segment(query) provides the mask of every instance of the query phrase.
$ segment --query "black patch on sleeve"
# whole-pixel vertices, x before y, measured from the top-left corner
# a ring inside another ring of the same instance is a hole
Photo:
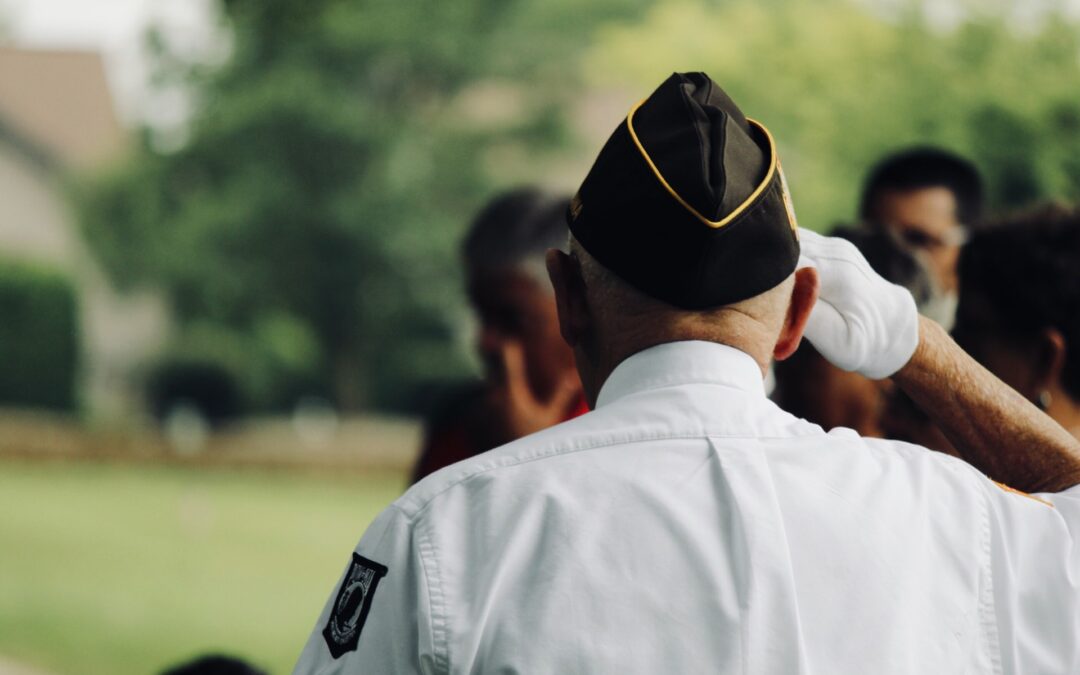
[[[369,612],[374,594],[380,579],[387,574],[388,568],[354,552],[350,566],[341,585],[326,627],[322,632],[331,655],[336,659],[346,653],[357,649],[359,637]]]

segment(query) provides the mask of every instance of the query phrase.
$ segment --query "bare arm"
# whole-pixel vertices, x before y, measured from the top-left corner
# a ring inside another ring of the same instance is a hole
[[[1080,442],[1044,413],[980,365],[960,348],[938,324],[924,317],[919,317],[919,344],[909,362],[893,375],[894,380],[930,417],[942,430],[964,458],[993,479],[1026,492],[1058,492],[1080,483]]]

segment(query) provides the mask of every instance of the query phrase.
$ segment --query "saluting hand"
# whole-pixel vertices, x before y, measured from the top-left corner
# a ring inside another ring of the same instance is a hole
[[[910,360],[919,342],[919,317],[915,302],[909,291],[887,281],[876,273],[854,245],[843,239],[825,236],[800,228],[801,255],[798,267],[816,267],[820,281],[819,296],[805,329],[805,336],[826,359],[839,368],[856,372],[873,379],[889,378]]]

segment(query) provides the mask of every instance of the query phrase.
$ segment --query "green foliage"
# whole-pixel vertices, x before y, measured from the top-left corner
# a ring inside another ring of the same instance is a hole
[[[193,406],[210,425],[219,425],[237,418],[242,410],[236,381],[226,366],[210,361],[170,358],[157,363],[148,378],[148,396],[152,412],[160,420],[166,420],[177,406]]]
[[[594,0],[583,5],[569,0],[417,0],[227,0],[222,7],[234,39],[231,57],[219,67],[191,66],[174,57],[158,36],[159,81],[187,86],[199,102],[185,143],[163,152],[152,133],[138,155],[83,195],[82,212],[88,239],[118,282],[152,281],[166,288],[181,320],[183,351],[211,326],[230,347],[227,365],[248,392],[287,391],[289,386],[269,385],[284,362],[303,361],[303,379],[344,406],[405,405],[419,382],[461,375],[466,367],[454,331],[464,312],[457,247],[465,225],[486,196],[513,183],[557,175],[571,155],[576,175],[559,181],[572,186],[602,139],[574,144],[567,117],[579,113],[583,79],[605,92],[626,92],[626,108],[674,70],[705,70],[722,83],[749,114],[767,123],[777,137],[802,224],[819,230],[852,218],[863,173],[886,152],[914,143],[936,144],[973,157],[987,175],[992,205],[1005,209],[1047,197],[1080,198],[1080,35],[1064,13],[1026,11],[1021,0],[959,4],[953,21],[926,18],[940,5],[912,0],[734,0],[718,3]],[[293,356],[288,338],[266,348],[268,317],[284,317],[306,337],[307,356]],[[278,405],[279,394],[248,395],[252,406]]]
[[[77,305],[74,289],[69,279],[50,270],[22,263],[0,261],[0,337],[0,405],[40,407],[70,411],[74,406],[78,359],[78,344]]]
[[[164,81],[187,81],[203,103],[191,124],[190,139],[178,150],[163,154],[148,144],[134,161],[104,179],[81,200],[87,235],[118,282],[153,280],[167,288],[184,325],[213,321],[254,341],[264,314],[288,315],[312,330],[320,356],[321,376],[344,407],[399,398],[411,380],[460,374],[466,367],[450,336],[462,309],[456,245],[466,222],[492,188],[550,156],[565,144],[564,105],[573,83],[573,59],[596,21],[629,11],[610,0],[571,20],[571,4],[498,0],[423,1],[358,0],[230,0],[223,5],[234,36],[233,55],[219,70],[186,69],[157,41]],[[385,364],[411,363],[418,353],[435,371],[391,371]],[[490,157],[509,148],[519,169],[491,168]]]
[[[884,3],[858,3],[844,0],[753,2],[744,0],[709,5],[682,1],[658,5],[641,21],[606,28],[586,60],[592,82],[618,83],[643,95],[674,70],[705,70],[725,88],[748,114],[767,123],[776,136],[802,225],[821,230],[854,216],[859,187],[866,169],[885,153],[910,144],[936,144],[970,156],[986,174],[992,205],[1002,208],[1020,207],[1035,199],[1080,197],[1080,98],[1080,34],[1076,26],[1052,11],[1024,24],[1013,18],[1020,2],[996,3],[992,8],[969,9],[956,26],[935,25],[925,18],[920,2],[892,3],[895,11],[883,12]]]
[[[250,330],[236,330],[220,322],[196,320],[188,325],[183,336],[151,366],[146,376],[151,407],[158,415],[164,415],[179,398],[199,406],[213,421],[223,421],[244,413],[256,411],[289,411],[294,403],[304,395],[330,396],[320,378],[322,359],[316,336],[307,324],[293,316],[271,312],[257,317]]]

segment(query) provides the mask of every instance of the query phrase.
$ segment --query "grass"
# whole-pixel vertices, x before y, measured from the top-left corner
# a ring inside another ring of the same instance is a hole
[[[206,651],[217,650],[242,656],[275,673],[289,673],[356,541],[373,517],[400,493],[405,479],[395,474],[335,477],[126,465],[0,463],[0,654],[59,673],[99,674],[152,673]]]

